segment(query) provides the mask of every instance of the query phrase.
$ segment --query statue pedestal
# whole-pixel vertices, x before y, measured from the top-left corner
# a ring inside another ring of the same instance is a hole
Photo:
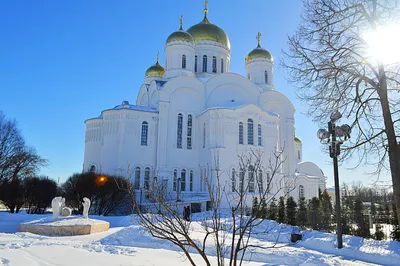
[[[95,233],[108,231],[109,227],[109,222],[93,219],[86,219],[79,217],[60,217],[54,221],[51,217],[47,217],[41,219],[24,223],[18,225],[18,232],[29,232],[34,234],[45,235],[69,236],[74,235],[82,235],[91,234]]]

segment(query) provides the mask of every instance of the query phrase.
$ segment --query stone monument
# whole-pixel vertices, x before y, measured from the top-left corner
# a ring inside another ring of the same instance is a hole
[[[83,218],[88,219],[88,214],[90,207],[91,202],[90,199],[89,199],[85,197],[84,199],[83,197],[83,203],[82,201],[83,207]]]

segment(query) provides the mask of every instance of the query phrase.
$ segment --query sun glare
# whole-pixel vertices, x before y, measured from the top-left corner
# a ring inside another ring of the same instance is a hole
[[[394,26],[384,27],[378,28],[377,30],[369,32],[365,34],[364,39],[368,45],[367,56],[372,59],[377,60],[385,64],[400,63],[400,25],[392,25]]]

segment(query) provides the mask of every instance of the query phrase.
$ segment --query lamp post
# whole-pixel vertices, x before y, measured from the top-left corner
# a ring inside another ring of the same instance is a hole
[[[341,210],[340,199],[339,176],[338,169],[338,156],[340,153],[340,146],[346,139],[350,138],[351,128],[349,125],[345,124],[339,127],[335,125],[335,122],[341,118],[342,114],[338,111],[336,111],[330,116],[330,120],[328,123],[328,130],[324,129],[320,129],[317,133],[317,137],[323,142],[324,139],[327,139],[327,143],[329,144],[329,152],[330,156],[333,160],[334,175],[335,191],[336,211],[337,233],[338,249],[341,249],[343,247],[342,234]],[[344,137],[344,140],[339,139]]]

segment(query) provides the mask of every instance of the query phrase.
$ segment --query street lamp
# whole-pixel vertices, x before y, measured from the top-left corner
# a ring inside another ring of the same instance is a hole
[[[340,249],[343,247],[342,236],[341,209],[340,202],[339,175],[338,170],[338,160],[337,158],[340,153],[340,146],[346,139],[350,138],[351,128],[349,125],[345,124],[341,126],[336,126],[335,122],[340,119],[343,115],[338,111],[336,111],[330,115],[330,120],[328,123],[328,130],[324,129],[319,129],[317,133],[317,137],[322,141],[326,139],[329,146],[330,157],[333,158],[334,175],[335,189],[336,211],[337,232],[338,248]]]

